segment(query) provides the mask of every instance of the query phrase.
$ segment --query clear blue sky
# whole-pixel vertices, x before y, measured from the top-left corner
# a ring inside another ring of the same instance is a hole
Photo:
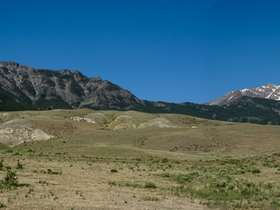
[[[260,86],[269,83],[280,84],[280,0],[74,0],[0,0],[0,61],[13,61],[37,68],[42,68],[58,70],[63,69],[74,69],[78,70],[88,77],[100,77],[104,80],[108,80],[130,91],[139,98],[154,101],[204,103],[215,99],[233,90]]]

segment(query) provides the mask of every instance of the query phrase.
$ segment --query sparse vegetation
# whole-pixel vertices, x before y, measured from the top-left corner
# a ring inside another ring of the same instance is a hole
[[[142,199],[145,201],[159,201],[159,199],[160,198],[147,196]]]
[[[55,138],[43,141],[28,141],[10,148],[0,148],[0,189],[2,197],[1,202],[10,209],[28,208],[35,203],[55,209],[96,208],[112,203],[117,208],[143,208],[151,208],[151,203],[156,209],[169,208],[179,208],[201,209],[206,208],[223,209],[277,209],[280,205],[280,153],[277,149],[279,132],[279,128],[272,126],[265,127],[253,125],[216,122],[185,116],[175,115],[155,115],[133,112],[126,112],[79,110],[40,112],[44,118],[37,117],[37,112],[25,112],[24,122],[32,123],[42,130],[51,133]],[[128,121],[137,125],[155,118],[164,117],[174,124],[182,126],[177,128],[170,128],[150,127],[139,129],[133,128],[114,130],[117,119],[121,116],[120,124]],[[102,118],[102,124],[72,121],[69,117],[76,116],[91,117],[95,114]],[[22,113],[11,113],[15,116],[20,117]],[[198,129],[190,128],[194,123]],[[109,120],[106,124],[103,118]]]

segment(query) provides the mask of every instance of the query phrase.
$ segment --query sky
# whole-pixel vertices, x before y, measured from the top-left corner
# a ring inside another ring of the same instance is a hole
[[[246,88],[254,88],[269,83],[280,84],[280,0],[274,0],[23,0],[0,0],[0,61],[12,61],[36,68],[59,70],[64,69],[77,70],[88,77],[99,77],[103,80],[108,80],[131,92],[139,98],[153,101],[205,103],[214,100],[231,91]]]

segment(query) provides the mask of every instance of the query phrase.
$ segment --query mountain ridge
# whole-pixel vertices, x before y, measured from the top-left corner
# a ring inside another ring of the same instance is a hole
[[[43,104],[47,106],[53,104],[55,108],[80,108],[84,107],[93,108],[97,107],[107,109],[128,109],[143,103],[143,102],[130,92],[109,81],[105,80],[103,81],[100,77],[94,78],[89,78],[85,76],[77,70],[60,70],[56,71],[47,69],[37,69],[14,62],[2,62],[0,64],[0,88],[10,93],[19,101],[24,103],[41,105]]]
[[[239,90],[232,91],[213,101],[204,104],[209,105],[225,105],[230,103],[244,96],[260,98],[275,100],[279,101],[280,99],[280,85],[278,85],[269,83],[265,85],[264,85],[254,88],[239,89]]]
[[[198,104],[187,102],[178,104],[160,101],[156,102],[153,101],[141,100],[130,92],[107,80],[103,81],[100,77],[94,78],[89,78],[85,76],[77,70],[61,70],[57,71],[45,69],[37,69],[14,62],[0,62],[0,111],[9,111],[46,109],[50,107],[57,109],[73,109],[88,108],[96,110],[119,110],[121,111],[132,110],[150,113],[170,113],[183,114],[203,118],[224,121],[276,125],[280,125],[280,103],[279,101],[262,98],[244,96],[242,95],[234,100],[224,104],[216,105]],[[249,92],[244,90],[243,92]]]

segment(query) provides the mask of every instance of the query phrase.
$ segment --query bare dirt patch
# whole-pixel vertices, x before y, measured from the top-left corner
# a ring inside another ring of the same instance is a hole
[[[14,146],[18,144],[20,144],[24,142],[34,141],[47,140],[53,138],[54,136],[48,134],[43,131],[35,126],[35,125],[30,124],[26,124],[23,120],[12,120],[0,125],[0,141],[5,144],[9,146]]]

